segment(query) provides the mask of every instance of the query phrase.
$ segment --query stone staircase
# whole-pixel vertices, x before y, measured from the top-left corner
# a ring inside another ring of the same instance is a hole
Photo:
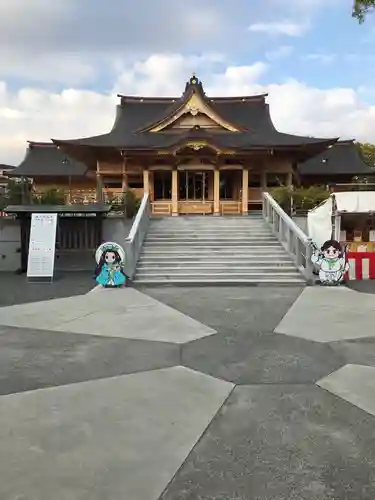
[[[305,285],[304,278],[295,267],[290,257],[282,247],[261,215],[250,215],[246,217],[242,216],[214,217],[209,216],[171,217],[152,219],[138,263],[134,281],[136,285],[288,285]]]

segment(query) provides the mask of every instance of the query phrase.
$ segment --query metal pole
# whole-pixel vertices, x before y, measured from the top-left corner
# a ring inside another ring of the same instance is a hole
[[[331,222],[332,228],[331,235],[331,239],[335,239],[336,218],[336,212],[337,208],[335,195],[333,194],[331,195],[332,201],[332,209]]]

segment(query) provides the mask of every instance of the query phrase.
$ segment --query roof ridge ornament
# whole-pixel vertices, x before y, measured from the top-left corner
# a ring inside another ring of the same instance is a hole
[[[197,79],[196,74],[197,73],[193,72],[189,82],[191,85],[195,85],[198,84],[199,80]]]
[[[205,94],[201,80],[197,77],[195,72],[193,72],[192,75],[188,81],[186,82],[185,91],[184,93],[186,93],[193,87],[204,95]]]

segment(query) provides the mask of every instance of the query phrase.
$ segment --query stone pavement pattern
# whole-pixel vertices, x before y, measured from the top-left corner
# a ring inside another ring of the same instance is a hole
[[[237,288],[149,288],[141,292],[134,289],[93,291],[87,294],[0,308],[0,500],[180,500],[374,500],[375,491],[375,329],[371,330],[375,308],[375,296],[345,289]]]

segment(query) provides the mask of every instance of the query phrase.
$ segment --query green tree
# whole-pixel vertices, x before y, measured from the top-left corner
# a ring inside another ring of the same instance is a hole
[[[357,146],[363,159],[367,164],[375,169],[375,145],[370,143],[363,143],[357,142]]]
[[[24,203],[28,204],[31,200],[32,196],[32,185],[30,181],[26,180],[9,180],[7,184],[5,197],[8,205],[20,205]]]
[[[353,17],[357,18],[360,23],[364,22],[366,15],[375,9],[375,0],[354,0],[353,11],[352,13]]]
[[[65,197],[64,192],[60,190],[57,188],[50,188],[40,194],[36,201],[44,205],[64,205],[65,203]]]

